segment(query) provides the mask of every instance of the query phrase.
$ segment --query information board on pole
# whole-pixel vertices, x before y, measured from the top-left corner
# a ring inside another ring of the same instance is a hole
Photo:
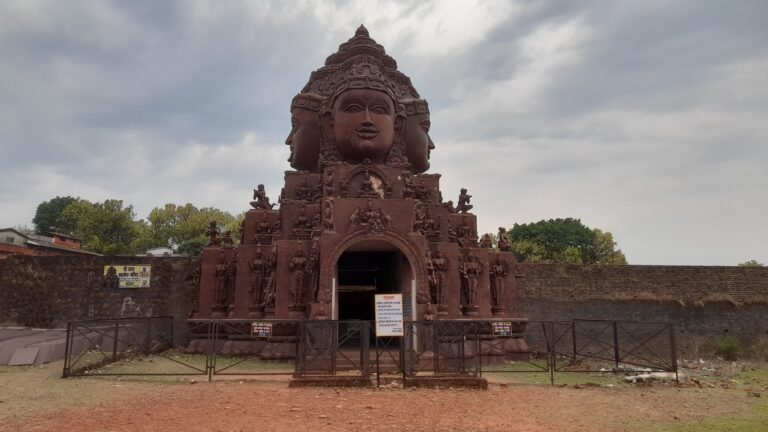
[[[375,297],[375,310],[376,332],[377,337],[386,336],[404,336],[403,311],[403,305],[402,294],[377,294]]]

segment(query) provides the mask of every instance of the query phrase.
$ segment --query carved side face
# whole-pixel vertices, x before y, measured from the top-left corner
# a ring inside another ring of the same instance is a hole
[[[333,107],[333,121],[336,146],[339,152],[347,158],[359,161],[368,158],[374,163],[383,163],[393,143],[395,134],[395,109],[393,101],[386,93],[377,90],[367,89],[354,89],[343,92],[336,100]]]
[[[416,173],[422,173],[428,170],[430,166],[429,161],[430,151],[435,148],[434,144],[428,133],[431,125],[429,113],[419,113],[407,116],[406,129],[406,155],[409,161],[412,165],[412,170]]]
[[[291,113],[291,121],[292,127],[291,131],[286,139],[285,144],[290,147],[291,153],[288,160],[293,168],[300,170],[316,171],[321,145],[321,129],[319,123],[318,113],[315,111],[295,106]]]

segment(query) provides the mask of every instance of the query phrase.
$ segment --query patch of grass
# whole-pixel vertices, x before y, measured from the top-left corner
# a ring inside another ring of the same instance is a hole
[[[107,401],[120,397],[129,396],[147,391],[148,386],[162,385],[161,381],[149,382],[122,382],[114,378],[110,384],[100,380],[84,379],[61,379],[63,360],[39,366],[0,366],[0,416],[0,420],[20,415],[32,415]]]
[[[715,353],[725,360],[730,361],[736,360],[741,349],[741,345],[738,339],[732,336],[719,337],[715,342]]]
[[[550,374],[547,370],[546,360],[530,362],[523,361],[494,365],[483,365],[483,376],[493,382],[500,382],[522,384],[550,384]],[[623,375],[617,375],[610,372],[589,372],[557,371],[554,375],[554,384],[559,385],[565,384],[567,385],[586,384],[590,383],[605,386],[609,385],[616,386],[624,384],[622,380]]]
[[[743,412],[736,413],[732,416],[713,419],[705,419],[698,421],[688,421],[673,423],[667,423],[655,425],[643,430],[650,432],[662,431],[665,432],[765,432],[768,427],[768,403],[756,403],[749,407]]]

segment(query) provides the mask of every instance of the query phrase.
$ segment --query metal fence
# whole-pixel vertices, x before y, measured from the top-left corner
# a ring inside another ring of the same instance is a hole
[[[250,375],[310,377],[317,376],[349,376],[377,380],[395,377],[405,379],[421,376],[480,376],[484,374],[543,373],[554,383],[556,374],[572,372],[664,371],[678,373],[673,324],[668,322],[585,320],[560,321],[488,320],[450,320],[405,322],[403,337],[376,337],[373,321],[260,320],[201,320],[187,323],[189,343],[182,347],[173,346],[173,320],[170,316],[73,322],[68,325],[66,355],[63,376],[105,375],[202,375],[211,380],[217,375]]]

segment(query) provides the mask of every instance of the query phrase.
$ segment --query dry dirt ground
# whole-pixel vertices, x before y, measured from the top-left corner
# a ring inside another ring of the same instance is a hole
[[[616,377],[585,377],[590,385],[571,385],[555,386],[504,382],[518,377],[495,377],[489,390],[379,388],[375,389],[348,389],[288,388],[287,381],[225,381],[190,383],[189,378],[171,381],[166,378],[122,379],[104,377],[60,379],[61,362],[39,367],[0,367],[0,431],[318,431],[727,431],[768,431],[768,370],[741,366],[719,372],[688,371],[697,381],[680,387],[671,384],[639,385],[622,384]]]

